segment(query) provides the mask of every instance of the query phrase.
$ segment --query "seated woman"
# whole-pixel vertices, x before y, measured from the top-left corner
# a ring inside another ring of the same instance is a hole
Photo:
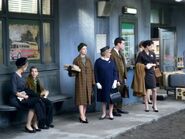
[[[46,109],[46,114],[45,112],[46,119],[45,123],[47,127],[53,127],[55,126],[51,124],[53,120],[53,106],[51,101],[47,99],[47,97],[49,93],[49,91],[44,89],[42,85],[41,86],[40,81],[38,77],[39,73],[37,68],[33,66],[30,68],[30,72],[28,78],[27,76],[26,86],[30,89],[32,90],[39,95],[41,100],[44,104]]]
[[[16,63],[17,69],[13,74],[11,78],[11,89],[10,100],[10,104],[22,110],[29,110],[27,118],[27,122],[25,128],[26,131],[30,133],[34,133],[36,131],[40,131],[40,130],[37,125],[37,123],[34,119],[34,114],[36,114],[38,120],[43,122],[44,124],[45,119],[44,110],[38,96],[34,94],[34,92],[26,88],[26,84],[23,74],[26,70],[28,66],[27,58],[23,57],[18,59],[17,58]],[[33,120],[33,124],[32,122]]]

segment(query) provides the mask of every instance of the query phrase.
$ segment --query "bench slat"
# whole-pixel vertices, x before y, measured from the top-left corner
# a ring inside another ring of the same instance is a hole
[[[11,111],[16,111],[17,109],[17,108],[12,106],[6,105],[0,105],[0,111],[4,111],[4,112],[8,111],[6,112]]]
[[[72,98],[72,97],[64,95],[56,95],[54,96],[49,96],[48,99],[53,103],[65,101],[71,98]]]

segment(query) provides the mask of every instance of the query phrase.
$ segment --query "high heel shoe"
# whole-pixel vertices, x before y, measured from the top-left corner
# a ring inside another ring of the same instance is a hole
[[[148,112],[149,112],[149,109],[147,109],[143,111]]]
[[[82,123],[88,123],[88,121],[86,119],[85,121],[80,118],[82,117],[79,117],[79,121]]]
[[[102,116],[98,119],[100,120],[104,120],[106,118],[106,114],[105,116]]]
[[[152,107],[154,112],[159,112],[159,110],[155,109],[153,105]]]
[[[34,128],[33,130],[28,129],[25,125],[25,131],[29,133],[35,133],[35,132]]]

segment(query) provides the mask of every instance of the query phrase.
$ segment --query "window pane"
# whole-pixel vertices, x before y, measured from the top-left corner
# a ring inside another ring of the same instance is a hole
[[[2,11],[2,0],[0,0],[0,11]]]
[[[28,59],[33,61],[34,62],[38,62],[40,61],[39,42],[40,35],[39,34],[39,26],[38,22],[34,21],[22,20],[10,20],[9,23],[9,38],[10,56],[10,61],[16,60],[17,58],[22,57],[28,57]]]
[[[159,23],[159,10],[157,9],[151,9],[150,23]]]
[[[50,15],[50,0],[43,0],[42,3],[42,13],[48,15]]]
[[[10,13],[11,12],[26,13],[28,13],[37,14],[38,10],[37,5],[37,0],[8,0],[8,5]]]
[[[54,60],[52,58],[51,43],[51,36],[50,23],[43,23],[43,38],[44,52],[44,62],[46,63],[50,63]]]
[[[2,21],[0,21],[0,64],[3,64],[3,53],[2,40]]]

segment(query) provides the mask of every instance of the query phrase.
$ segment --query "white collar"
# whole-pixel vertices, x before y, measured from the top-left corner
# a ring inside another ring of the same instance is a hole
[[[109,61],[110,58],[107,58],[101,57],[102,60]]]
[[[119,50],[117,50],[114,46],[114,49],[119,56]]]

